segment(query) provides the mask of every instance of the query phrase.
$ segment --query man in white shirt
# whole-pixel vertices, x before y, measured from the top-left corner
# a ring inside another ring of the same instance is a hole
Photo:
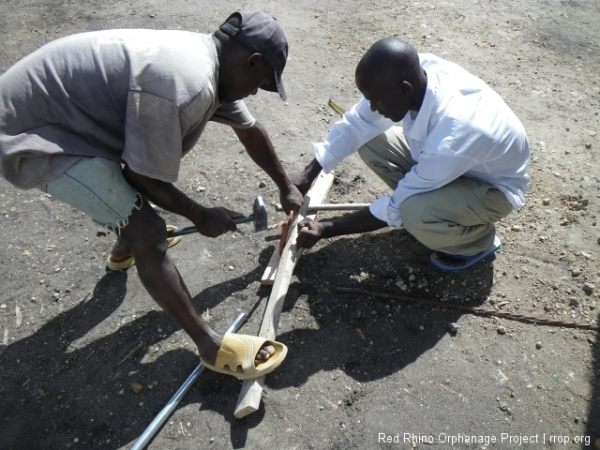
[[[528,183],[529,145],[523,126],[501,97],[481,80],[455,64],[429,54],[418,54],[412,46],[397,38],[386,38],[375,43],[360,60],[355,73],[356,84],[364,97],[332,127],[324,141],[315,145],[315,158],[304,171],[290,178],[304,193],[321,169],[328,173],[345,157],[356,151],[372,170],[395,191],[391,194],[380,198],[365,209],[331,222],[304,221],[299,225],[304,228],[297,240],[300,247],[312,247],[320,238],[376,230],[386,226],[403,227],[423,244],[433,250],[430,260],[438,268],[449,271],[465,270],[500,248],[500,241],[496,235],[494,223],[525,204],[524,196]],[[402,120],[403,127],[394,126]]]

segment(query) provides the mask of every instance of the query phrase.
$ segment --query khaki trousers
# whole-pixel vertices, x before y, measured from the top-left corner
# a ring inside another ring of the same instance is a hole
[[[440,188],[429,192],[409,197],[401,206],[400,211],[404,228],[419,241],[430,249],[447,253],[471,256],[492,247],[495,235],[495,222],[508,215],[513,209],[511,204],[502,192],[488,183],[464,177],[460,177]],[[401,127],[394,127],[373,139],[358,150],[359,154],[363,160],[390,188],[395,189],[397,184],[416,163],[410,155],[410,150]]]

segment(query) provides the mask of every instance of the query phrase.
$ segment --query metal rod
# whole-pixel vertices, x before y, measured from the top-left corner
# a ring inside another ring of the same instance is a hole
[[[358,210],[363,209],[371,205],[367,203],[347,203],[345,204],[321,204],[312,206],[311,204],[308,208],[308,211],[335,211],[354,210]],[[282,211],[283,209],[280,204],[276,205],[276,211]]]
[[[203,363],[199,363],[194,370],[179,389],[173,396],[162,410],[158,414],[134,444],[130,450],[143,450],[172,413],[183,398],[191,388],[204,369]],[[235,333],[241,326],[245,318],[246,314],[242,311],[227,329],[226,333]]]

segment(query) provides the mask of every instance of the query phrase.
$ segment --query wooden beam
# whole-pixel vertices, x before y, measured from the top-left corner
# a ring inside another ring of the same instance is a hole
[[[311,206],[319,205],[323,202],[333,183],[334,177],[333,171],[327,174],[321,171],[308,193],[311,199]],[[280,255],[276,248],[273,252],[272,256],[261,278],[261,284],[266,285],[273,285],[275,280],[280,259]],[[305,249],[299,249],[299,254],[295,261],[297,261]],[[316,212],[307,216],[309,218],[316,219]]]
[[[272,340],[276,339],[276,333],[291,278],[296,264],[303,251],[296,246],[296,239],[298,235],[297,223],[306,217],[308,205],[317,201],[321,203],[329,190],[333,181],[333,174],[325,175],[321,172],[319,176],[305,197],[303,205],[290,228],[287,241],[278,264],[272,291],[267,304],[260,329],[259,336]],[[265,377],[252,380],[245,380],[242,387],[234,413],[235,418],[242,418],[258,410],[262,396]],[[277,250],[273,254],[278,254]]]

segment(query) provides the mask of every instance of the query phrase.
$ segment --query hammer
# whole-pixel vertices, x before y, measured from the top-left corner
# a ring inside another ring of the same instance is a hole
[[[232,220],[236,225],[241,223],[254,222],[256,232],[266,230],[268,221],[267,212],[262,196],[258,196],[255,200],[253,206],[253,214],[246,214],[240,217],[234,218]],[[195,226],[189,226],[191,227],[179,228],[168,232],[166,237],[172,237],[195,233],[198,231]]]

